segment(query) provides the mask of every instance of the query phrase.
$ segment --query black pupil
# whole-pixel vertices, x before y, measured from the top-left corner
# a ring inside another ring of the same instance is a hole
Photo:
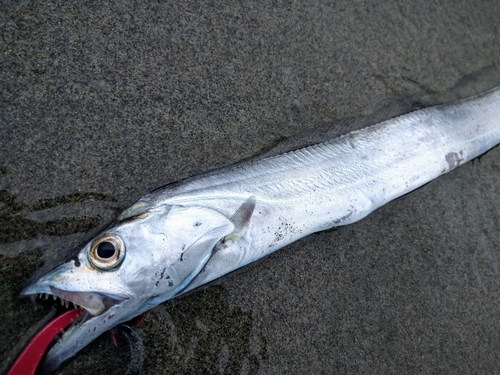
[[[115,254],[116,250],[114,244],[110,242],[106,241],[100,243],[97,248],[97,255],[101,258],[105,259],[110,258]]]

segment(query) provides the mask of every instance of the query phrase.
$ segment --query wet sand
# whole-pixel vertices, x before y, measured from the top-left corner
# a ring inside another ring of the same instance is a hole
[[[1,227],[0,232],[0,359],[7,358],[9,351],[33,325],[51,310],[49,302],[36,309],[16,295],[29,279],[72,252],[121,211],[150,190],[197,173],[238,162],[265,151],[291,135],[347,117],[368,114],[394,101],[448,91],[462,76],[500,62],[500,3],[496,1],[337,2],[322,5],[289,3],[261,4],[242,2],[196,3],[65,2],[53,3],[11,1],[1,8],[2,48],[0,140]],[[310,236],[215,282],[213,286],[153,309],[140,328],[145,347],[144,374],[223,374],[500,373],[500,147],[388,205],[356,224]],[[130,356],[126,342],[115,348],[105,334],[60,369],[57,374],[125,374]]]

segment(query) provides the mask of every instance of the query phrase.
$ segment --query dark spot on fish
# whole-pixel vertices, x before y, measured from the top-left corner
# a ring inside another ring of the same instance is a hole
[[[74,260],[75,265],[76,267],[80,267],[81,264],[79,260],[77,255],[75,255],[70,259]]]
[[[160,275],[160,279],[162,279],[164,276],[166,269],[167,268],[163,268],[163,269]]]
[[[166,279],[170,279],[170,276],[167,276]]]
[[[186,245],[184,244],[183,243],[181,250],[183,251],[185,249]]]
[[[459,166],[463,160],[458,154],[454,152],[449,152],[445,157],[446,162],[448,163],[449,169],[450,170],[451,170]],[[461,150],[460,152],[461,156],[463,153]]]
[[[180,261],[183,261],[183,254],[185,253],[182,252],[180,257]]]
[[[169,280],[168,283],[170,288],[171,287],[173,286],[173,281]]]
[[[202,224],[202,223],[198,221],[193,225],[196,227],[203,225]]]
[[[157,288],[160,282],[159,279],[155,284],[155,285]]]
[[[351,217],[354,213],[354,209],[351,205],[351,209],[349,209],[347,213],[341,217],[333,221],[334,224],[338,224],[345,221]]]

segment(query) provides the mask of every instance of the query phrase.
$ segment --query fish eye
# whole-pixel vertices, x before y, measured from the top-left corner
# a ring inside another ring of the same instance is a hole
[[[119,266],[123,260],[125,255],[125,247],[121,238],[113,234],[106,233],[95,240],[91,245],[88,255],[88,259],[93,266],[101,270],[111,270]]]

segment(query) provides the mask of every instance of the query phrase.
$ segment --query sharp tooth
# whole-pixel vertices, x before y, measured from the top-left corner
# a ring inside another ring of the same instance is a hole
[[[32,303],[36,303],[36,299],[35,295],[30,295],[30,299]]]
[[[56,295],[52,295],[54,301],[55,300],[57,299]]]
[[[67,300],[65,300],[65,306],[67,309],[69,305],[69,301]]]
[[[45,294],[44,298],[46,301],[49,297],[49,294]]]
[[[62,299],[60,300],[62,307],[64,304],[64,300]]]

